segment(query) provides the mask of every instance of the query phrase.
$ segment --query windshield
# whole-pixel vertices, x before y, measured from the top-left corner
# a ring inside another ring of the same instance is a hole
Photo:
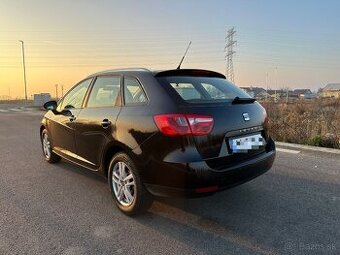
[[[236,86],[230,83],[226,80],[221,78],[201,77],[175,76],[171,76],[169,77],[162,77],[158,78],[161,84],[166,87],[173,91],[183,99],[187,102],[192,103],[207,103],[224,102],[228,102],[233,101],[235,97],[244,98],[251,98],[248,94]]]

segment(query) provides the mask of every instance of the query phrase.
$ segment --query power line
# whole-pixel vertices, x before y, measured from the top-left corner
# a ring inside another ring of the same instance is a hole
[[[236,44],[236,41],[234,40],[234,36],[236,32],[234,28],[233,26],[233,28],[228,30],[226,38],[225,53],[226,53],[225,58],[227,61],[226,72],[226,76],[230,81],[234,83],[234,79],[233,60],[233,56],[236,52],[233,49]]]

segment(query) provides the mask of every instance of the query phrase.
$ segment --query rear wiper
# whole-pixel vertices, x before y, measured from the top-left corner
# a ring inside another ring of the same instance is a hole
[[[241,98],[237,96],[233,99],[232,104],[243,104],[252,103],[256,101],[256,99],[254,98]]]

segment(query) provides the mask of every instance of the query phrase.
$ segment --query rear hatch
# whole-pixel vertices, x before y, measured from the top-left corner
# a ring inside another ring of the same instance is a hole
[[[238,150],[233,150],[233,139],[244,138],[250,137],[251,138],[259,134],[264,138],[267,137],[263,129],[263,125],[266,115],[263,109],[257,102],[253,103],[235,105],[231,104],[192,106],[181,107],[181,112],[185,112],[208,116],[212,116],[214,120],[214,125],[212,130],[208,135],[194,136],[194,140],[198,151],[203,159],[222,157],[233,154],[236,154],[241,157],[253,155],[256,153],[261,152],[255,147],[246,151]],[[244,114],[249,117],[249,120],[245,120]],[[259,146],[260,151],[264,146]]]
[[[203,159],[207,160],[208,164],[217,169],[226,166],[236,160],[248,159],[253,156],[263,152],[265,149],[265,143],[266,135],[263,127],[266,117],[266,113],[263,107],[241,89],[230,83],[219,74],[209,72],[205,75],[205,71],[201,73],[197,72],[193,75],[189,72],[176,75],[173,72],[171,76],[161,75],[158,79],[174,100],[176,100],[179,106],[179,113],[188,114],[193,114],[213,117],[214,122],[213,127],[210,133],[205,135],[193,136],[194,142],[198,151]],[[264,141],[260,141],[262,137]]]

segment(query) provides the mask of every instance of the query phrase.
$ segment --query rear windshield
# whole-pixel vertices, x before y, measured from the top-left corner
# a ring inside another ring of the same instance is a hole
[[[236,86],[230,83],[226,80],[221,78],[201,77],[192,77],[172,76],[170,77],[162,77],[158,78],[158,79],[162,85],[167,87],[174,91],[184,100],[190,103],[207,103],[224,102],[228,102],[232,101],[235,97],[244,98],[251,98],[248,94]]]

